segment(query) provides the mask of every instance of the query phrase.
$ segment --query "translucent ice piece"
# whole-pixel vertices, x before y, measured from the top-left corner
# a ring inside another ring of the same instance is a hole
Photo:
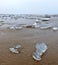
[[[15,30],[15,27],[10,27],[11,30]]]
[[[35,47],[36,47],[36,51],[34,53],[32,57],[34,57],[32,58],[38,61],[42,60],[41,59],[41,57],[43,54],[47,49],[47,45],[44,43],[39,43],[41,44],[37,43]]]
[[[42,44],[37,43],[36,45],[36,49],[39,50],[44,53],[47,49],[47,45],[44,43],[40,43]]]
[[[58,29],[57,27],[53,27],[53,29],[52,27],[53,31],[57,31]]]
[[[40,61],[41,59],[42,58],[38,55],[34,53],[34,55],[32,56],[34,60]]]
[[[40,27],[40,29],[47,29],[52,27],[52,24],[41,24]]]
[[[40,56],[41,56],[43,52],[40,51],[42,50],[36,50],[36,52],[35,53]]]
[[[39,28],[40,27],[38,23],[37,25],[36,21],[32,26],[32,27],[37,28]]]
[[[20,53],[16,50],[18,49],[13,48],[9,48],[10,51],[17,54],[18,53]]]
[[[23,28],[21,27],[15,27],[15,29],[19,30]]]

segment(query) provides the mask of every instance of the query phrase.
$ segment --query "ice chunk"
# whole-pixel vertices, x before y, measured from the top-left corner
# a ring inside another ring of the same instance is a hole
[[[21,27],[15,27],[16,30],[21,30],[23,28]]]
[[[47,45],[44,43],[39,43],[41,44],[37,43],[35,47],[36,49],[36,50],[33,55],[32,57],[36,60],[39,61],[41,60],[41,57],[46,50],[47,50]]]
[[[34,53],[34,55],[32,56],[34,60],[39,61],[41,60],[41,57],[38,55]]]
[[[57,31],[58,29],[57,27],[53,27],[53,29],[52,27],[53,31]]]
[[[7,29],[16,30],[21,30],[22,28],[22,26],[10,26],[6,28],[9,28]]]
[[[35,22],[32,26],[32,27],[37,28],[39,28],[40,27],[38,23]]]
[[[16,45],[15,48],[9,48],[10,51],[14,53],[19,53],[18,49],[22,48],[21,47],[21,45]]]
[[[33,25],[34,26],[38,25],[37,24],[36,21]]]
[[[42,50],[36,50],[36,52],[35,53],[40,56],[41,56],[43,52],[40,51]]]
[[[42,44],[37,43],[36,45],[36,49],[42,51],[44,53],[47,49],[47,45],[44,43],[40,43]]]
[[[37,22],[40,20],[36,19],[36,23]]]
[[[13,48],[9,48],[10,51],[17,54],[18,53],[19,53],[17,49]]]
[[[40,27],[40,29],[47,29],[52,27],[52,24],[41,24]]]
[[[15,27],[11,26],[13,27],[9,27],[9,29],[14,30],[15,30]]]

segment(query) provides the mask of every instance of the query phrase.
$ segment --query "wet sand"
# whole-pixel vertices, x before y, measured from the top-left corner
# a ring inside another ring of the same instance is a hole
[[[58,65],[58,31],[52,31],[51,29],[45,30],[36,29],[28,28],[24,28],[21,30],[9,30],[7,29],[3,30],[5,29],[2,30],[1,28],[0,33],[0,65]],[[33,53],[35,50],[35,48],[34,47],[37,42],[40,43],[41,42],[45,42],[47,44],[48,48],[48,49],[44,55],[42,56],[42,60],[38,62],[33,59],[32,57]],[[18,44],[21,44],[22,45],[22,49],[19,49],[22,51],[18,54],[15,54],[10,52],[9,49],[10,47],[14,47]]]

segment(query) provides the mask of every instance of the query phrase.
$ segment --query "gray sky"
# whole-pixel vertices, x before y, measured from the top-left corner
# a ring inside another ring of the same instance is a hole
[[[58,0],[0,0],[0,14],[58,14]]]

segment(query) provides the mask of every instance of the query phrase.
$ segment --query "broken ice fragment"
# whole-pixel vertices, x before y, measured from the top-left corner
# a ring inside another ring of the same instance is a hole
[[[52,27],[52,24],[41,24],[40,27],[40,29],[48,29]]]
[[[57,31],[58,29],[57,27],[53,27],[53,29],[52,27],[53,31]]]
[[[39,28],[40,27],[38,23],[35,22],[32,26],[34,28]]]
[[[44,43],[40,43],[42,44],[37,43],[36,45],[36,49],[42,51],[44,53],[47,49],[47,45]]]
[[[36,22],[32,25],[36,26],[38,24]]]
[[[34,60],[39,61],[41,60],[41,57],[38,55],[35,54],[32,56]]]
[[[10,51],[17,54],[18,53],[19,53],[17,49],[13,48],[9,48]]]
[[[36,19],[36,23],[37,22],[40,20]]]
[[[21,30],[23,28],[21,27],[15,27],[16,30]]]
[[[41,50],[36,50],[36,52],[35,53],[40,56],[42,55],[42,54]]]
[[[14,53],[19,53],[18,49],[22,48],[21,47],[21,45],[16,45],[16,47],[14,48],[9,48],[10,51]]]
[[[16,29],[12,26],[13,27],[9,27],[9,29],[14,30]]]
[[[36,49],[36,50],[33,55],[32,57],[36,60],[39,61],[41,60],[41,57],[43,54],[47,49],[47,45],[44,43],[40,43],[42,44],[37,43],[35,47]]]

